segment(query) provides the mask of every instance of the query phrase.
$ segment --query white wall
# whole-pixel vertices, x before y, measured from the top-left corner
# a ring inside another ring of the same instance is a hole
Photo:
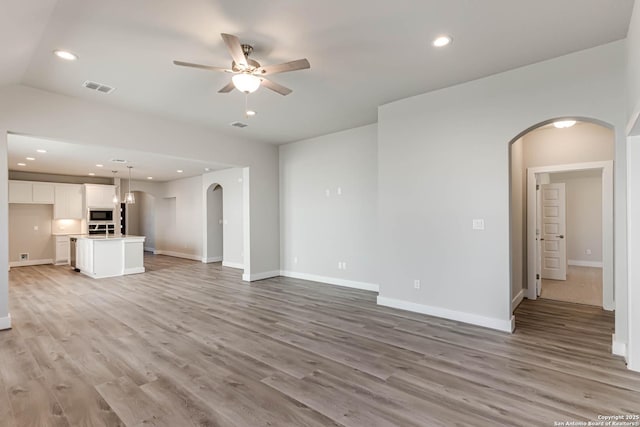
[[[53,205],[29,204],[11,204],[9,207],[9,262],[16,262],[20,261],[19,253],[29,253],[29,261],[46,260],[50,260],[54,259],[54,238],[52,234]]]
[[[597,118],[616,126],[616,291],[621,303],[626,300],[626,226],[624,212],[626,204],[624,137],[625,112],[624,67],[624,42],[616,42],[475,81],[399,101],[379,107],[378,141],[379,215],[381,246],[380,303],[405,307],[506,330],[511,328],[509,252],[509,142],[527,128],[552,118],[570,116]],[[615,327],[626,336],[626,308],[616,307],[622,322]],[[485,231],[472,231],[472,219],[485,219]],[[422,280],[420,289],[413,288],[415,279]]]
[[[9,243],[8,236],[9,232],[8,223],[8,179],[7,156],[7,130],[0,125],[0,330],[10,328],[11,324],[10,320],[8,294]]]
[[[629,224],[629,292],[628,306],[629,312],[629,338],[626,349],[626,354],[629,368],[640,372],[640,264],[638,260],[640,256],[640,206],[640,136],[629,137],[628,154],[628,188],[629,204],[628,208]],[[618,354],[625,355],[624,341],[618,348]]]
[[[245,192],[243,170],[239,168],[233,168],[207,173],[202,176],[202,185],[199,194],[203,204],[206,208],[207,192],[211,186],[216,184],[222,186],[223,208],[223,216],[225,223],[223,227],[223,265],[238,268],[246,268],[244,248],[245,227],[244,198]],[[207,241],[209,225],[207,220],[207,212],[203,208],[202,215],[204,219],[203,240]],[[207,247],[203,251],[203,257],[208,258],[216,256],[210,254]]]
[[[377,125],[371,125],[280,146],[281,267],[284,274],[370,289],[377,289],[378,271],[376,248],[377,244]],[[346,269],[338,269],[338,262],[346,262]],[[342,194],[338,194],[339,187]]]
[[[511,267],[511,290],[512,308],[514,308],[519,304],[523,297],[523,289],[526,288],[526,170],[524,166],[524,150],[522,137],[512,144],[510,153],[511,157],[511,211],[510,222],[511,226],[510,233],[511,238],[510,243]]]
[[[205,219],[207,222],[207,262],[217,262],[223,260],[223,243],[224,235],[223,231],[224,227],[223,223],[224,219],[223,204],[223,188],[219,185],[211,185],[207,190],[207,205],[206,209],[207,215]]]
[[[574,262],[591,264],[595,266],[602,263],[603,259],[602,248],[602,176],[601,171],[591,172],[554,173],[550,174],[552,183],[565,183],[566,195],[566,230],[567,258],[570,265]],[[588,249],[591,253],[587,254]]]

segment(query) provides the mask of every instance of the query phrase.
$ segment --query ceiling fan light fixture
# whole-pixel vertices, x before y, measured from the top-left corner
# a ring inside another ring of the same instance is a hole
[[[261,83],[260,78],[248,73],[241,73],[233,76],[232,81],[235,87],[240,91],[244,93],[252,93],[256,91],[259,87]]]

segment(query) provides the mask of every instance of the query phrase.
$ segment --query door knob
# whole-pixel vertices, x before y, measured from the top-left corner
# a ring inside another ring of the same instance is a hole
[[[558,237],[561,239],[565,238],[564,237],[564,235],[559,235]]]

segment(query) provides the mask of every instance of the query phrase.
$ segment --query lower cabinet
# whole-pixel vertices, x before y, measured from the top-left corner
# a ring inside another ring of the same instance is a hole
[[[54,259],[55,264],[68,264],[70,257],[70,242],[68,236],[56,236],[55,241],[55,261]]]

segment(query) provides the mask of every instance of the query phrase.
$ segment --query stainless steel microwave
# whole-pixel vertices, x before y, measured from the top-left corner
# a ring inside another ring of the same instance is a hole
[[[89,215],[88,222],[113,222],[113,210],[97,209],[89,209]]]

